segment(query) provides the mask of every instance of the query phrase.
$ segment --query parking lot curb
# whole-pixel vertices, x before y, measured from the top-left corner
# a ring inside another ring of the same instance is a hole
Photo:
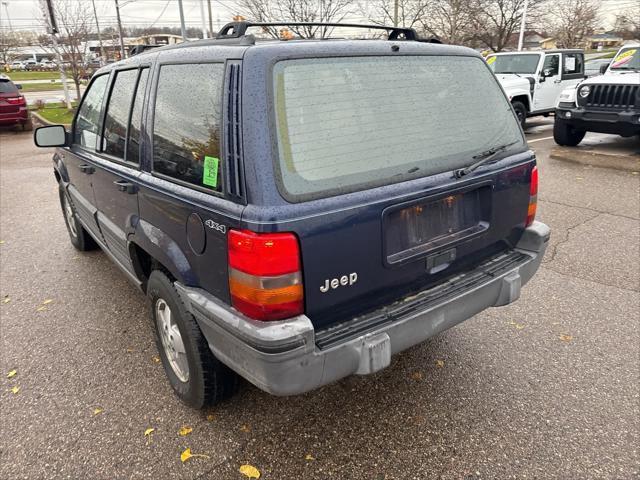
[[[33,111],[30,112],[30,113],[34,122],[34,126],[43,126],[56,125],[56,124],[49,121],[45,119],[45,118],[38,114]],[[72,126],[69,124],[63,124],[66,128],[70,128]]]
[[[581,148],[569,147],[554,147],[549,155],[552,159],[605,168],[627,171],[640,171],[640,153],[636,152],[627,155],[623,154],[617,154],[605,153],[595,150],[586,150]]]

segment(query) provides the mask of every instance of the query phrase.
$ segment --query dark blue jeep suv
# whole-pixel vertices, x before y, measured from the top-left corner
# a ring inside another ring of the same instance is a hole
[[[279,395],[299,394],[352,374],[368,374],[389,366],[391,356],[487,309],[514,302],[541,262],[549,236],[549,227],[536,221],[537,165],[507,98],[481,56],[469,49],[418,40],[413,30],[382,27],[389,35],[383,40],[322,39],[257,41],[246,29],[264,25],[237,23],[224,27],[217,38],[152,49],[96,71],[79,106],[70,133],[61,126],[42,127],[34,133],[37,146],[57,147],[53,160],[63,213],[73,245],[81,251],[99,246],[149,298],[162,362],[172,386],[180,398],[195,408],[222,400],[234,391],[238,374],[264,390]]]

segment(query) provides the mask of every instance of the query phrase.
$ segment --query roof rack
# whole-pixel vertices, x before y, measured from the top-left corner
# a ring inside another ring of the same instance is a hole
[[[238,22],[231,22],[222,27],[215,38],[220,39],[239,38],[245,35],[248,29],[254,27],[284,27],[291,26],[302,27],[307,26],[330,27],[356,28],[385,30],[388,32],[388,40],[395,40],[401,39],[405,40],[418,41],[419,39],[416,31],[412,28],[377,25],[356,24],[344,23],[301,22],[253,22],[242,21]]]

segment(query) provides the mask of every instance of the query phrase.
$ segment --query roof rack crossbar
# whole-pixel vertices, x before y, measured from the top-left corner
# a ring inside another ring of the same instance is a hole
[[[284,27],[291,26],[302,27],[307,26],[330,27],[356,28],[386,30],[388,33],[388,39],[391,40],[403,39],[416,41],[418,38],[417,32],[412,28],[377,25],[357,24],[347,23],[333,23],[311,22],[253,22],[241,21],[239,22],[231,22],[222,27],[216,37],[217,39],[238,38],[244,36],[249,28],[256,27]]]

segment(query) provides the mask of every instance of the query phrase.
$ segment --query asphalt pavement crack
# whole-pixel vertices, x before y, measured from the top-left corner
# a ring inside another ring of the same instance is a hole
[[[605,214],[610,215],[615,217],[624,218],[632,220],[639,221],[640,219],[640,209],[638,217],[636,217],[615,213],[605,210],[599,210],[595,208],[582,205],[576,205],[560,202],[548,200],[541,198],[538,201],[542,202],[573,208],[591,211],[600,214]]]
[[[568,242],[571,234],[576,228],[580,227],[593,220],[607,213],[608,212],[601,212],[597,214],[584,220],[573,226],[567,228],[565,235],[563,239],[558,241],[553,247],[551,254],[544,260],[544,264],[549,264],[554,261],[558,251],[559,247],[560,247]]]
[[[604,282],[581,276],[572,274],[554,269],[547,264],[540,265],[540,269],[545,269],[555,273],[559,275],[571,278],[590,282],[595,284],[617,289],[628,292],[636,293],[640,293],[640,291],[632,288],[627,288],[617,285]]]

